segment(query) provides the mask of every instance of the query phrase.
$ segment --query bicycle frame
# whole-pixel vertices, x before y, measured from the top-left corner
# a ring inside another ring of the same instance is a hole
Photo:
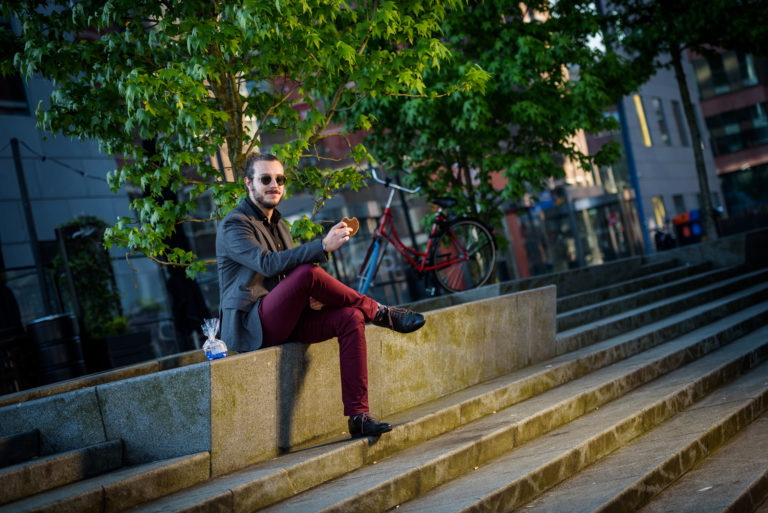
[[[360,274],[361,276],[370,257],[370,251],[376,240],[385,239],[405,258],[408,263],[420,273],[427,272],[468,260],[470,255],[465,248],[456,239],[455,244],[459,250],[459,256],[429,265],[428,261],[430,252],[439,229],[449,221],[443,213],[443,208],[439,207],[433,224],[431,228],[425,251],[420,251],[403,243],[396,231],[393,221],[393,215],[391,204],[396,189],[411,193],[416,193],[420,189],[410,190],[398,185],[391,183],[389,179],[380,181],[374,170],[373,175],[375,180],[391,189],[385,208],[370,246],[362,265]]]

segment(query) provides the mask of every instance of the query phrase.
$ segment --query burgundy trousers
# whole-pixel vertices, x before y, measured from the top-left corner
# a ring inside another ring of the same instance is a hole
[[[275,346],[290,341],[298,341],[309,344],[316,343],[336,337],[339,344],[342,399],[345,415],[350,416],[369,411],[368,396],[367,349],[365,337],[365,323],[371,321],[377,312],[378,302],[359,293],[335,279],[319,266],[304,264],[294,269],[260,302],[259,311],[263,334],[263,347]],[[310,296],[325,305],[322,310],[314,310],[309,307]]]

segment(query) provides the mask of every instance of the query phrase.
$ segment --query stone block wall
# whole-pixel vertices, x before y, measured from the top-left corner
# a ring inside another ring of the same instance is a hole
[[[212,475],[220,475],[275,456],[283,449],[309,444],[327,436],[342,436],[348,427],[342,410],[337,343],[330,341],[309,346],[295,343],[135,377],[0,407],[0,436],[39,428],[45,455],[114,439],[124,440],[126,463],[133,464],[210,450]],[[555,356],[555,287],[549,287],[489,298],[428,312],[426,327],[405,336],[374,326],[367,326],[370,406],[373,414],[381,418]]]

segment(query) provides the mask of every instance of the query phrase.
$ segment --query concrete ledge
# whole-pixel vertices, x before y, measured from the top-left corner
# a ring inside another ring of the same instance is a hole
[[[761,267],[768,265],[768,261],[759,257],[765,254],[764,244],[768,241],[768,229],[763,228],[730,236],[681,247],[670,250],[654,253],[646,257],[648,262],[655,262],[672,257],[684,263],[697,264],[709,261],[714,263],[716,267],[726,267],[747,264],[753,267]]]
[[[135,377],[206,361],[202,351],[189,351],[133,365],[63,381],[10,394],[0,396],[0,407],[19,403],[51,396]]]
[[[412,334],[402,335],[373,326],[367,326],[369,382],[369,394],[372,413],[382,418],[551,357],[555,355],[555,287],[546,288],[488,299],[427,313],[427,326]],[[343,434],[347,428],[341,402],[337,343],[323,343],[314,345],[290,344],[211,362],[211,398],[212,418],[211,435],[212,475],[219,475],[277,455],[281,450],[307,443],[330,434]]]
[[[337,343],[329,342],[309,346],[295,343],[135,377],[32,400],[0,408],[0,436],[40,429],[42,454],[46,455],[122,438],[126,463],[133,464],[210,451],[212,475],[224,474],[275,456],[282,450],[346,431],[346,420],[342,413]],[[467,387],[555,356],[555,287],[548,287],[459,305],[426,314],[427,326],[415,333],[406,336],[373,326],[367,326],[370,401],[373,414],[385,417]]]

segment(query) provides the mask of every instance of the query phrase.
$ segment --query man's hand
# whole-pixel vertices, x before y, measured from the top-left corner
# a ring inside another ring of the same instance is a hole
[[[352,229],[343,222],[339,222],[338,224],[333,226],[322,240],[326,251],[333,252],[349,240]]]
[[[310,296],[309,301],[309,307],[314,310],[318,311],[323,309],[325,305],[316,299]]]

